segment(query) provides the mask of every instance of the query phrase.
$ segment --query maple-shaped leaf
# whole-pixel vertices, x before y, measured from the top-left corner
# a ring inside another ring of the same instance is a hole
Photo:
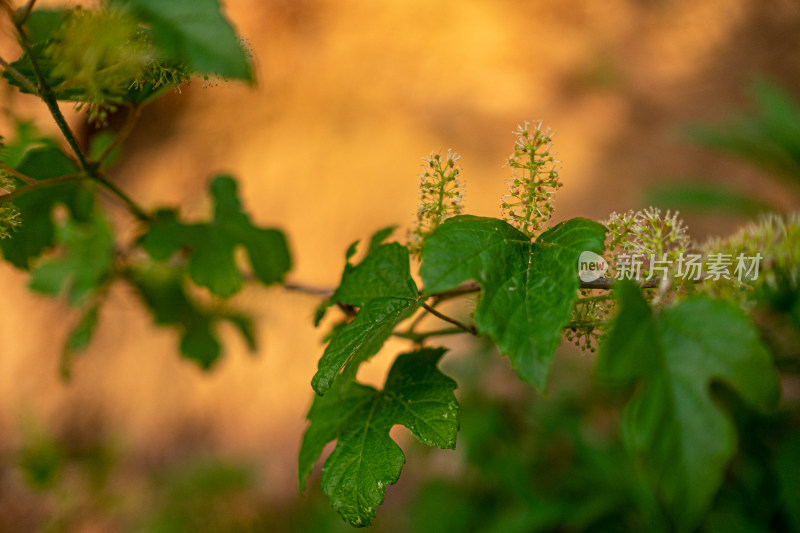
[[[242,209],[235,180],[227,176],[219,176],[212,181],[210,189],[215,202],[214,220],[210,223],[187,224],[180,221],[175,210],[159,210],[142,240],[142,245],[155,260],[165,260],[181,249],[187,249],[189,253],[189,274],[198,285],[206,287],[217,296],[230,297],[242,288],[243,276],[236,263],[235,253],[238,246],[246,248],[255,277],[265,284],[280,282],[291,266],[291,259],[284,233],[278,230],[255,227]]]
[[[301,491],[305,489],[306,480],[326,444],[334,440],[338,443],[323,465],[321,482],[324,493],[330,498],[332,506],[353,526],[367,526],[375,515],[375,508],[384,501],[386,485],[396,483],[405,460],[402,451],[388,434],[395,424],[405,425],[424,444],[445,449],[454,449],[458,430],[458,405],[454,393],[457,384],[436,367],[445,349],[423,349],[418,351],[399,355],[393,364],[382,390],[341,379],[325,397],[316,397],[307,417],[311,423],[304,436],[299,456],[299,479]]]
[[[619,311],[607,340],[603,343],[597,365],[599,379],[615,383],[638,383],[639,387],[624,412],[622,430],[625,443],[641,460],[661,500],[681,530],[690,530],[696,525],[722,483],[726,467],[736,450],[736,435],[732,421],[711,394],[712,382],[723,383],[734,390],[750,405],[762,408],[774,405],[779,395],[777,373],[756,329],[746,314],[732,304],[703,297],[696,297],[664,309],[656,317],[635,285],[625,281],[616,288]]]
[[[147,268],[136,268],[125,274],[127,281],[134,287],[141,297],[144,304],[150,309],[155,323],[159,325],[174,326],[180,333],[180,351],[188,359],[193,361],[206,370],[211,369],[220,357],[222,347],[216,332],[216,324],[224,320],[230,323],[240,332],[251,351],[255,351],[257,347],[252,322],[247,316],[222,309],[216,309],[200,305],[184,288],[182,271],[155,264]]]
[[[598,253],[602,250],[606,229],[601,224],[585,219],[576,218],[561,223],[542,233],[534,243],[524,234],[507,223],[497,219],[464,215],[448,219],[429,236],[422,251],[421,275],[424,281],[424,294],[433,294],[453,289],[469,279],[480,283],[482,293],[475,312],[475,322],[479,332],[487,334],[495,341],[501,352],[510,358],[512,366],[522,378],[540,390],[544,389],[555,350],[560,341],[562,328],[568,323],[579,285],[577,264],[579,255],[586,250]]]
[[[336,329],[318,365],[318,371],[312,379],[312,386],[319,395],[325,394],[344,368],[349,377],[354,377],[359,364],[376,353],[391,334],[397,324],[409,317],[418,309],[420,302],[417,288],[410,273],[409,252],[406,247],[396,243],[376,245],[359,265],[346,268],[341,284],[332,297],[335,302],[361,308],[353,321]]]

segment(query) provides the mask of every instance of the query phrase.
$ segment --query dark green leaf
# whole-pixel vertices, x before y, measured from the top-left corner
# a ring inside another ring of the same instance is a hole
[[[49,43],[55,31],[59,29],[64,23],[67,18],[73,13],[72,9],[59,10],[35,9],[30,15],[26,23],[27,31],[27,36],[33,45],[44,45]]]
[[[22,223],[9,239],[0,240],[0,247],[6,260],[21,269],[28,269],[32,260],[55,243],[55,228],[52,217],[53,208],[60,203],[67,206],[73,219],[80,221],[87,221],[94,208],[94,195],[91,190],[77,181],[71,181],[52,186],[35,189],[17,198],[13,202],[21,214]],[[15,169],[28,176],[38,180],[46,180],[76,173],[77,169],[70,159],[60,150],[54,147],[42,147],[27,151],[22,161]]]
[[[783,442],[776,458],[775,465],[778,476],[778,483],[782,507],[791,525],[793,531],[800,531],[800,434],[796,433]]]
[[[347,265],[340,285],[330,301],[361,308],[353,321],[337,330],[319,362],[319,369],[311,383],[318,394],[325,394],[341,370],[347,367],[348,375],[353,376],[361,362],[378,352],[397,324],[412,315],[420,305],[417,288],[410,274],[409,253],[407,248],[397,243],[378,245],[358,266]]]
[[[368,254],[372,253],[380,245],[397,229],[397,226],[390,226],[377,231],[371,238],[367,253]]]
[[[237,195],[236,183],[231,177],[221,176],[212,180],[211,191],[216,203],[214,221],[207,224],[187,224],[180,222],[175,211],[163,210],[157,213],[142,241],[143,246],[155,260],[165,260],[184,247],[190,252],[189,271],[192,278],[198,285],[206,287],[219,297],[230,297],[241,289],[243,277],[236,263],[235,256],[236,246],[241,245],[246,249],[256,278],[266,285],[281,281],[291,266],[291,261],[287,243],[283,233],[278,230],[254,227],[243,210]]]
[[[719,381],[733,388],[747,403],[759,407],[772,406],[778,399],[777,374],[752,322],[741,310],[727,303],[703,298],[693,298],[666,309],[657,317],[653,315],[637,287],[630,283],[621,283],[616,291],[620,309],[608,339],[602,346],[597,368],[600,379],[616,383],[640,383],[640,388],[624,411],[623,436],[628,446],[642,461],[660,497],[681,529],[692,529],[711,502],[722,481],[726,466],[735,452],[736,442],[733,424],[711,395],[711,382]]]
[[[55,65],[44,53],[45,48],[50,42],[55,32],[62,26],[73,10],[45,10],[37,9],[32,12],[26,24],[27,34],[30,40],[35,57],[45,79],[51,88],[58,85],[65,80],[52,76],[52,70]],[[37,85],[37,78],[29,56],[26,52],[17,60],[11,63],[12,67],[30,81],[33,85]],[[31,94],[30,90],[5,70],[2,75],[10,84],[18,88],[21,92]],[[82,92],[72,89],[66,99],[79,99]]]
[[[512,366],[522,378],[540,390],[544,389],[555,349],[560,341],[561,331],[568,321],[578,288],[577,263],[580,253],[587,250],[599,253],[602,249],[606,230],[601,224],[584,219],[573,219],[562,223],[543,233],[536,242],[531,243],[527,236],[501,220],[464,215],[451,218],[437,228],[427,239],[422,252],[421,274],[424,281],[426,294],[434,294],[455,288],[467,280],[477,280],[483,292],[476,308],[475,319],[478,330],[492,337],[502,352],[510,358]]]
[[[0,159],[9,166],[16,169],[22,162],[28,151],[35,148],[50,147],[56,147],[56,142],[52,139],[40,134],[33,122],[27,121],[16,121],[15,125],[15,134],[14,139],[5,143],[0,152]]]
[[[114,259],[114,235],[109,221],[97,213],[89,222],[65,221],[58,229],[58,243],[62,248],[60,255],[44,260],[33,270],[30,285],[31,290],[54,296],[65,290],[70,305],[79,305],[104,283],[111,273]]]
[[[388,376],[382,391],[353,382],[341,382],[330,394],[315,399],[308,415],[311,424],[304,436],[299,458],[299,475],[301,491],[305,488],[306,480],[326,444],[336,439],[337,445],[323,466],[322,486],[332,505],[353,526],[367,526],[375,515],[375,508],[383,502],[386,485],[396,483],[405,460],[402,451],[390,437],[389,432],[394,425],[401,424],[410,429],[418,439],[427,445],[448,449],[454,449],[458,427],[458,404],[453,393],[456,383],[438,370],[437,364],[445,349],[425,349],[398,356]]]
[[[70,380],[72,364],[76,354],[86,349],[90,343],[95,331],[99,316],[99,311],[97,305],[90,307],[83,315],[79,322],[70,332],[66,342],[62,356],[61,367],[62,378],[66,380]]]
[[[97,161],[106,149],[114,143],[116,136],[112,131],[103,131],[93,135],[91,138],[88,156],[91,161]],[[101,163],[100,170],[106,170],[114,165],[119,159],[122,153],[121,146],[118,145],[112,149],[106,157]]]
[[[247,80],[252,80],[252,70],[247,54],[229,21],[221,14],[221,6],[217,0],[116,0],[116,4],[128,7],[140,20],[149,25],[157,45],[169,59],[179,64],[186,64],[196,73],[215,74],[223,77]]]
[[[412,315],[420,305],[416,299],[393,298],[379,298],[371,301],[361,309],[353,321],[337,330],[319,362],[317,372],[312,380],[312,386],[319,395],[324,395],[330,388],[341,370],[345,369],[349,377],[354,377],[360,363],[377,353],[399,323]]]
[[[217,322],[224,320],[231,322],[240,332],[251,349],[255,349],[255,340],[250,320],[242,316],[206,308],[195,302],[183,288],[181,272],[157,265],[147,269],[136,269],[128,274],[128,279],[136,289],[143,301],[153,313],[156,324],[174,326],[179,330],[181,337],[180,345],[181,353],[187,358],[194,361],[205,369],[210,369],[217,361],[221,352],[221,346],[215,331]]]
[[[418,290],[410,274],[409,254],[407,248],[397,243],[376,246],[359,265],[346,270],[336,291],[336,302],[344,304],[359,307],[365,306],[371,300],[384,297],[416,299],[418,295]]]
[[[53,73],[57,63],[45,55],[45,44],[37,44],[32,47],[34,56],[44,79],[48,86],[54,89],[57,99],[69,101],[78,101],[85,100],[87,95],[83,88],[75,87],[63,88],[62,84],[65,82],[65,78],[57,76]],[[36,73],[29,55],[25,53],[17,60],[11,63],[12,67],[35,86],[37,82]],[[3,71],[3,78],[11,85],[16,86],[22,93],[33,94],[29,89],[6,71]]]
[[[762,80],[754,84],[751,93],[756,106],[755,110],[749,114],[737,116],[727,124],[717,127],[696,126],[689,133],[690,139],[695,142],[733,155],[796,183],[800,180],[800,103],[790,93],[770,82]]]
[[[398,244],[391,246],[382,246],[383,241],[397,228],[393,226],[377,231],[371,238],[366,257],[359,266],[355,266],[349,261],[357,252],[358,241],[351,244],[345,255],[346,261],[339,287],[332,295],[321,303],[315,313],[314,325],[318,326],[329,308],[337,303],[354,306],[362,306],[369,298],[405,293],[404,288],[411,281],[408,254],[404,247]],[[416,286],[412,282],[412,291],[416,291]],[[362,288],[362,283],[368,286]],[[381,277],[392,278],[385,280]],[[399,286],[392,287],[392,283]]]

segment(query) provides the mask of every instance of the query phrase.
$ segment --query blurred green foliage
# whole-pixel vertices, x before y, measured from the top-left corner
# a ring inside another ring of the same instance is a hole
[[[775,83],[765,79],[760,79],[752,84],[750,92],[753,108],[749,113],[737,113],[725,123],[715,126],[697,124],[688,129],[687,137],[690,142],[730,156],[763,171],[765,175],[782,183],[786,191],[794,200],[795,205],[800,202],[800,102],[797,97]],[[705,183],[702,176],[691,180],[665,184],[651,189],[646,193],[646,203],[691,212],[719,211],[750,217],[777,209],[767,201],[722,185]]]

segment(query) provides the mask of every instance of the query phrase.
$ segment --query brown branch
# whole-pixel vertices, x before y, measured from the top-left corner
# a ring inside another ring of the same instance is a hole
[[[329,296],[333,294],[334,290],[332,289],[321,287],[314,287],[305,285],[298,283],[291,283],[287,282],[282,286],[287,290],[315,296],[320,296],[325,297]]]
[[[456,297],[476,292],[480,292],[481,288],[478,282],[467,282],[454,289],[430,295],[435,296],[442,300],[450,299]],[[579,289],[592,289],[609,290],[613,289],[618,280],[614,278],[602,278],[589,282],[579,281]],[[647,279],[636,283],[640,288],[649,289],[658,287],[660,283],[660,278]]]
[[[459,327],[454,327],[448,328],[423,332],[405,331],[394,332],[392,335],[399,338],[403,338],[414,342],[419,343],[427,338],[437,336],[446,336],[459,334],[463,334],[464,330]]]
[[[66,182],[87,179],[85,174],[79,173],[81,174],[72,174],[44,180],[39,180],[14,190],[4,195],[0,195],[0,205],[9,202],[33,190],[49,187],[61,184]]]
[[[19,10],[15,16],[15,23],[21,24],[25,23],[28,19],[37,0],[28,0],[25,6]]]
[[[453,298],[473,293],[480,292],[481,288],[478,282],[467,282],[457,288],[430,295],[437,298],[437,303]],[[330,296],[335,290],[323,287],[313,287],[297,283],[287,283],[283,287],[289,290],[317,296]],[[611,290],[618,280],[614,278],[603,278],[590,282],[579,281],[579,289],[588,289]],[[636,283],[642,288],[646,289],[657,288],[661,282],[660,278],[649,279]]]
[[[9,64],[4,58],[0,57],[0,66],[29,91],[33,94],[38,94],[38,91],[35,85],[27,78],[23,75],[16,69]]]
[[[0,168],[7,173],[29,185],[34,184],[38,181],[37,180],[26,175],[11,167],[4,163],[5,162],[0,161]]]
[[[450,323],[463,330],[464,331],[477,336],[478,334],[477,329],[473,326],[468,326],[453,318],[443,314],[427,304],[423,303],[422,306],[427,312],[446,322]]]

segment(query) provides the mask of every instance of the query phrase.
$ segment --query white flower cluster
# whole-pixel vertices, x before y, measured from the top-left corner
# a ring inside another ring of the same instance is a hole
[[[514,153],[510,156],[506,166],[512,167],[512,175],[508,185],[509,194],[504,197],[501,204],[504,219],[528,236],[533,237],[544,229],[553,215],[554,209],[551,199],[557,189],[561,187],[557,166],[559,162],[552,151],[552,134],[549,128],[543,130],[541,120],[533,126],[527,122],[517,127]]]
[[[449,149],[444,157],[439,153],[431,153],[424,161],[420,185],[420,205],[416,214],[417,224],[409,236],[409,246],[413,253],[419,253],[425,238],[447,219],[463,212],[464,194],[464,186],[460,179],[461,167],[457,164],[461,157]]]

